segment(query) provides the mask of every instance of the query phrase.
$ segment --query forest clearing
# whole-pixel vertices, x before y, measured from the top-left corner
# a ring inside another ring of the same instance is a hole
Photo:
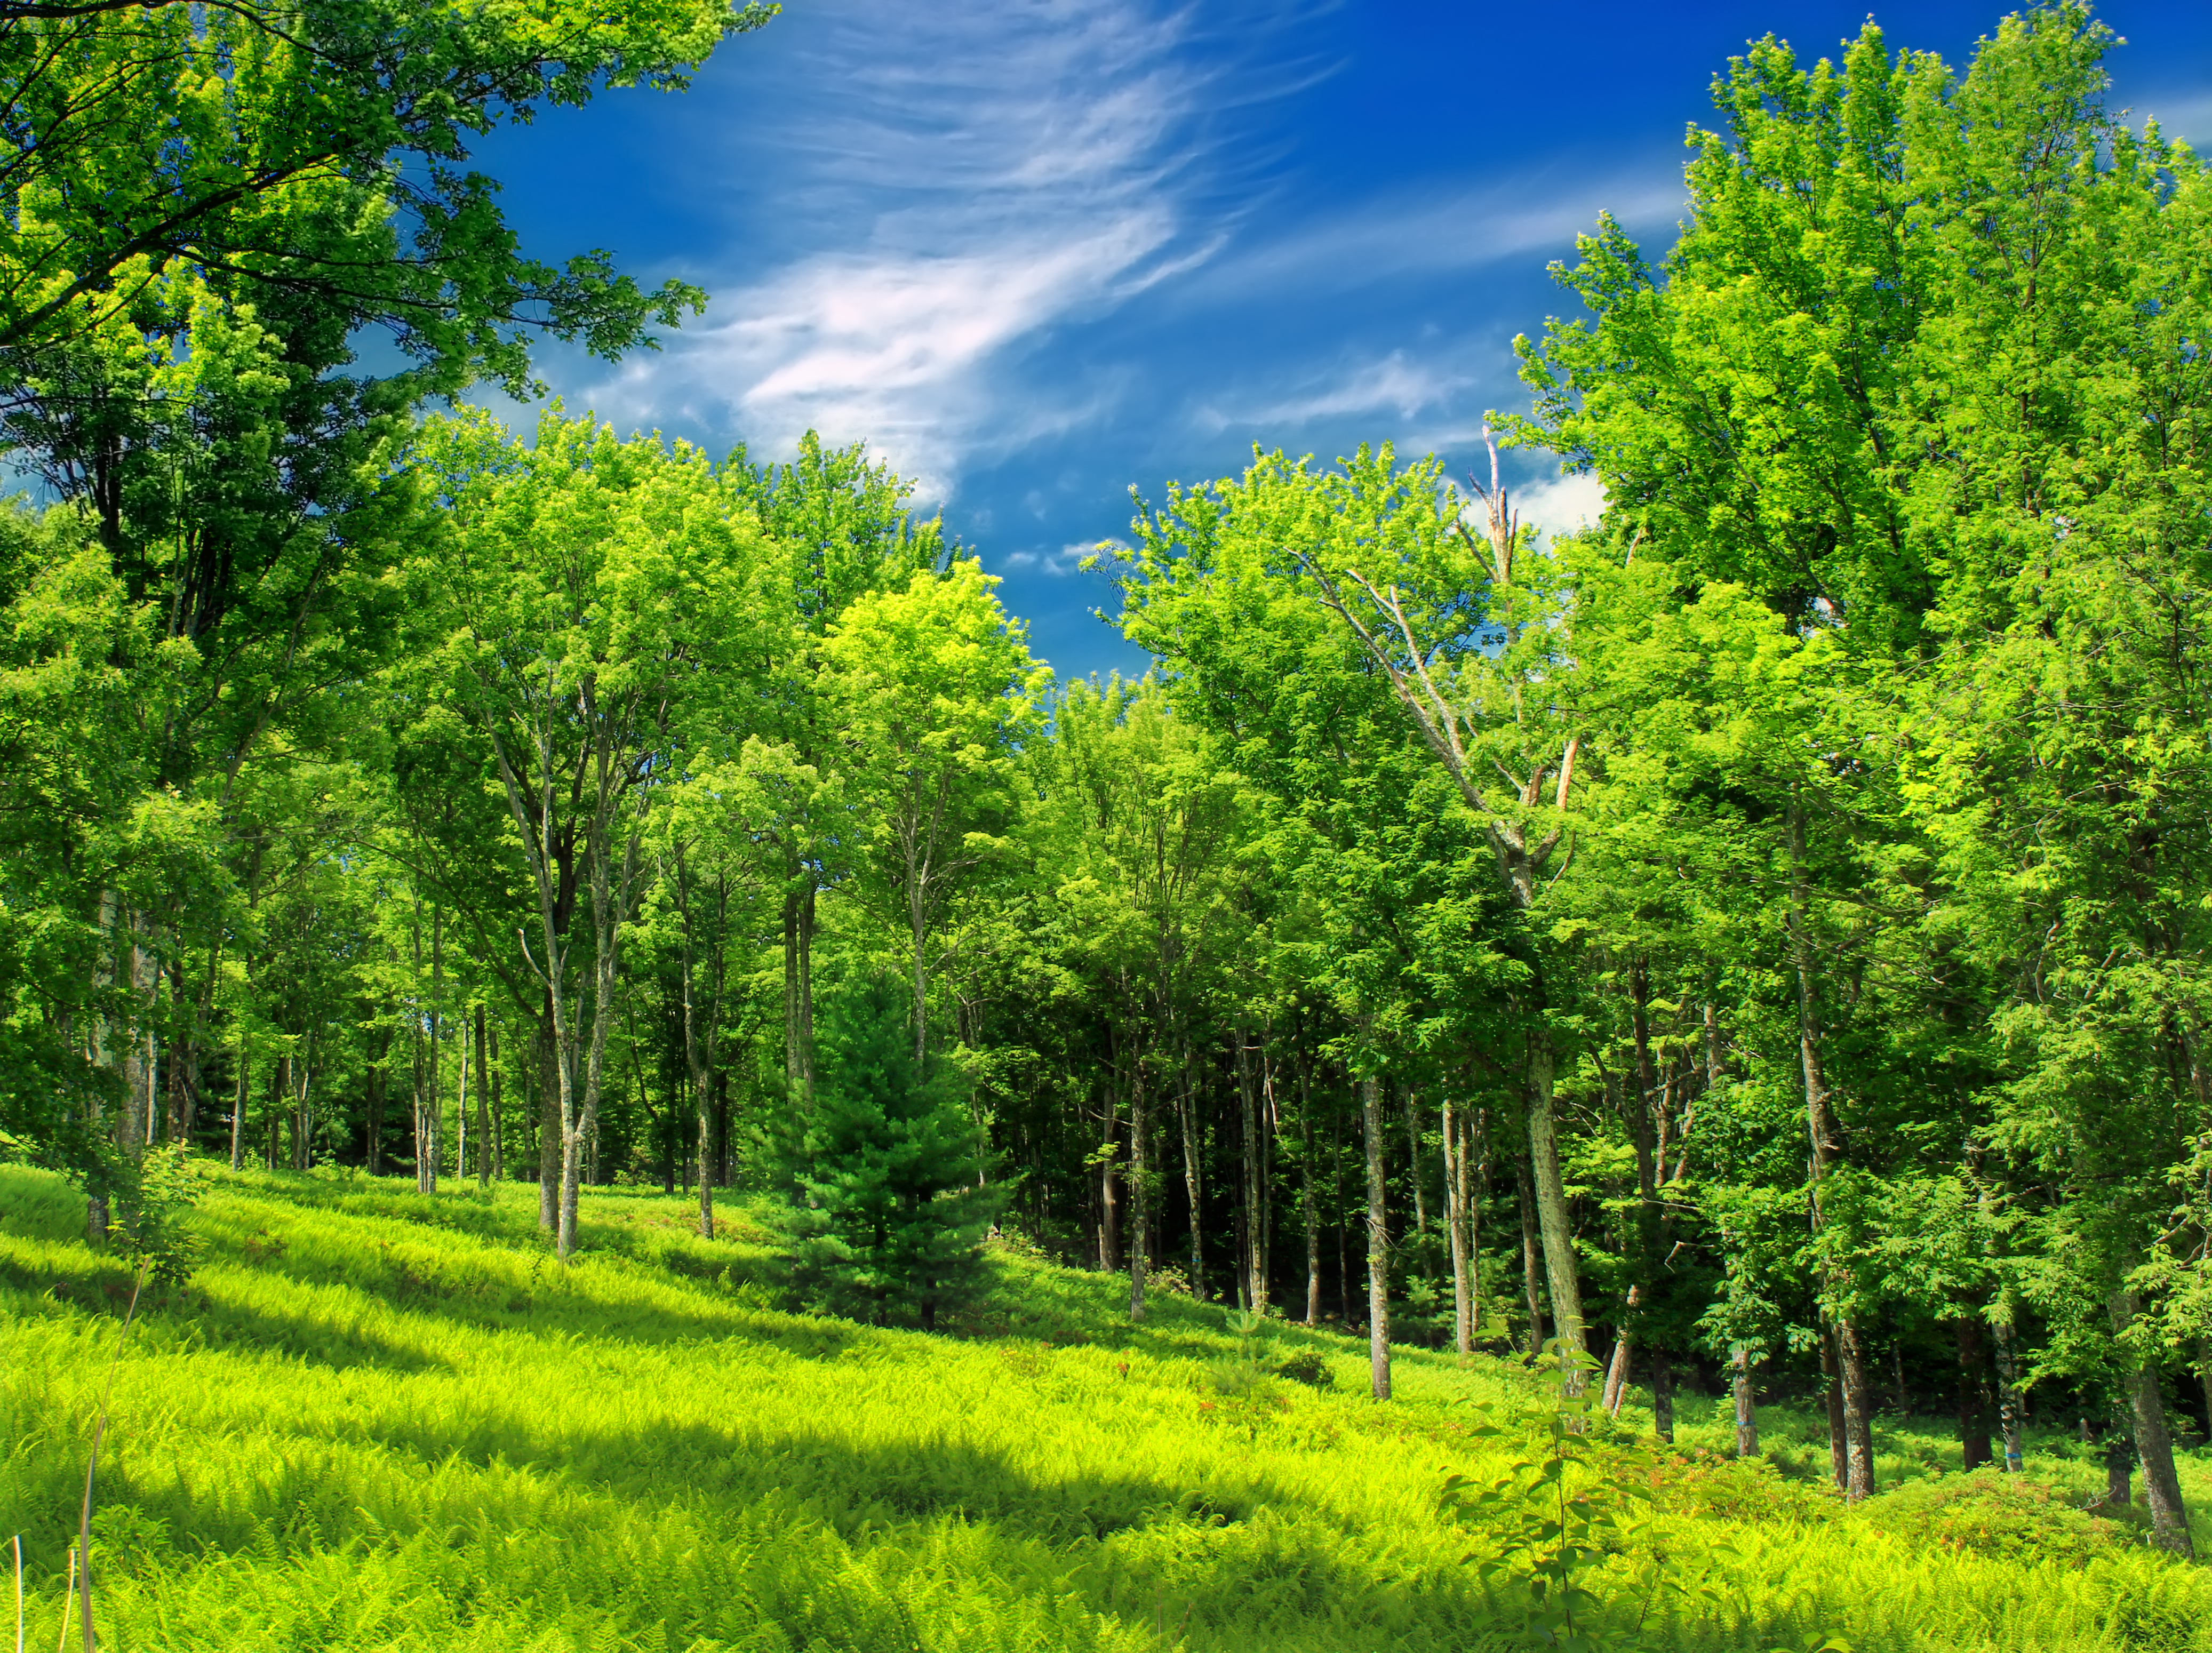
[[[805,20],[720,0],[0,4],[0,447],[25,489],[0,503],[0,1488],[24,1647],[622,1650],[1314,1649],[2212,1649],[2212,172],[2185,142],[2111,102],[2116,33],[2075,3],[2005,16],[1956,64],[1865,25],[1823,58],[1769,34],[1717,64],[1663,224],[1599,213],[1547,269],[1553,313],[1492,342],[1516,401],[1438,435],[1403,410],[1324,459],[1239,424],[1235,461],[1175,476],[1161,450],[1081,544],[1006,550],[925,464],[967,416],[720,433],[640,362],[690,337],[733,360],[815,327],[769,300],[860,268],[824,254],[712,329],[688,275],[644,286],[603,252],[535,259],[471,160],[605,95],[668,92]],[[1082,260],[1029,242],[836,290],[840,313],[1046,278]],[[1058,670],[1012,598],[1048,577],[1127,669]],[[590,358],[660,399],[620,422],[539,376]],[[1015,7],[1078,65],[1121,61],[1060,7]],[[915,321],[878,362],[888,383],[967,335]],[[950,95],[888,66],[906,133]],[[1087,137],[1011,168],[975,198],[1110,145]],[[1148,51],[1185,52],[1182,11],[1130,15]],[[1579,520],[1526,514],[1576,488]]]
[[[1098,1276],[996,1251],[997,1291],[955,1336],[930,1337],[778,1311],[766,1249],[742,1220],[703,1242],[681,1202],[651,1192],[592,1192],[569,1267],[549,1264],[525,1188],[425,1199],[391,1179],[214,1173],[196,1222],[206,1249],[190,1290],[152,1296],[118,1364],[92,1552],[103,1645],[167,1649],[1024,1650],[1363,1650],[1510,1647],[1522,1586],[1482,1532],[1439,1518],[1447,1474],[1490,1480],[1543,1457],[1544,1380],[1510,1359],[1402,1356],[1391,1409],[1365,1397],[1363,1345],[1271,1320],[1256,1351],[1226,1324],[1234,1313],[1172,1296],[1133,1328]],[[2212,1580],[2076,1509],[2103,1471],[2058,1430],[2034,1435],[2032,1494],[1964,1478],[1940,1423],[1886,1418],[1879,1438],[1887,1494],[1854,1509],[1825,1487],[1826,1424],[1769,1413],[1769,1462],[1735,1463],[1724,1401],[1686,1398],[1679,1452],[1591,1461],[1653,1482],[1582,1583],[1605,1602],[1595,1627],[1627,1628],[1639,1604],[1638,1564],[1665,1552],[1675,1582],[1716,1599],[1660,1589],[1636,1647],[1796,1650],[1828,1631],[1860,1650],[2195,1649],[2212,1626]],[[30,1534],[29,1645],[64,1644],[63,1547],[74,1534],[84,1440],[115,1344],[129,1273],[83,1244],[80,1197],[47,1175],[1,1168],[0,1277],[12,1339],[5,1526]],[[1309,1352],[1328,1376],[1321,1386],[1275,1370]],[[1624,1408],[1624,1439],[1649,1431],[1647,1395]],[[1485,1410],[1504,1427],[1489,1441],[1467,1432]],[[2191,1467],[2198,1508],[2212,1475]]]

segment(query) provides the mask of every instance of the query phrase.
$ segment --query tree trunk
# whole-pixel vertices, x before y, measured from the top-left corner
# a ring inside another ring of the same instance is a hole
[[[697,957],[697,902],[690,886],[680,840],[675,855],[683,932],[680,963],[685,1057],[696,1115],[698,1185],[699,1233],[708,1240],[714,1236],[712,1181],[708,1172],[713,1124],[712,1110],[716,1062],[716,1042],[723,987],[727,886],[725,876],[714,880],[713,946],[702,992]]]
[[[588,847],[593,933],[593,978],[592,1014],[580,1106],[575,1105],[573,1083],[564,1083],[562,1196],[556,1249],[563,1261],[574,1253],[579,1227],[579,1185],[582,1152],[587,1146],[592,1155],[595,1182],[598,1170],[598,1115],[603,1083],[607,1037],[615,1018],[619,949],[635,878],[641,841],[636,831],[626,836],[619,872],[611,867],[613,804],[607,803],[594,821]]]
[[[1182,1167],[1187,1198],[1190,1239],[1191,1292],[1196,1301],[1206,1301],[1201,1238],[1201,1175],[1197,1134],[1196,1109],[1190,1054],[1186,1048],[1178,1092],[1178,1117],[1182,1152]]]
[[[1659,1437],[1671,1444],[1675,1436],[1673,1374],[1670,1358],[1664,1349],[1651,1351],[1650,1362],[1655,1428]]]
[[[1790,818],[1790,844],[1793,879],[1790,925],[1798,1000],[1801,1062],[1809,1139],[1812,1218],[1816,1233],[1825,1222],[1821,1202],[1824,1182],[1841,1155],[1841,1139],[1826,1085],[1820,1047],[1820,1030],[1809,913],[1809,891],[1804,872],[1804,820],[1802,806],[1793,805]],[[1832,1271],[1827,1286],[1838,1303],[1834,1317],[1837,1369],[1840,1382],[1846,1473],[1844,1482],[1848,1499],[1858,1501],[1874,1492],[1870,1405],[1861,1334],[1849,1301],[1851,1285],[1849,1276]]]
[[[1837,1334],[1832,1321],[1824,1321],[1821,1329],[1821,1346],[1823,1387],[1829,1431],[1832,1479],[1838,1490],[1847,1490],[1850,1481],[1846,1418],[1837,1347]]]
[[[302,1173],[312,1168],[312,1139],[313,1121],[310,1108],[310,1089],[312,1069],[312,1029],[303,1035],[301,1058],[297,1065],[293,1115],[293,1169]]]
[[[1837,1322],[1838,1346],[1847,1437],[1847,1498],[1853,1502],[1863,1500],[1875,1490],[1871,1425],[1871,1399],[1860,1326],[1853,1317],[1841,1316]]]
[[[1629,1294],[1630,1310],[1625,1318],[1625,1341],[1644,1334],[1642,1340],[1650,1344],[1656,1413],[1658,1378],[1668,1352],[1644,1328],[1666,1325],[1661,1310],[1663,1289],[1660,1203],[1656,1188],[1664,1169],[1665,1146],[1662,1135],[1666,1125],[1650,1034],[1648,969],[1640,956],[1633,961],[1630,972],[1630,1009],[1635,1056],[1635,1095],[1626,1106],[1636,1162],[1638,1202],[1634,1221],[1633,1285]],[[1664,1439],[1672,1440],[1670,1400],[1668,1422],[1659,1431]]]
[[[1732,1363],[1732,1385],[1736,1438],[1736,1453],[1739,1459],[1759,1456],[1759,1449],[1750,1353],[1748,1346],[1739,1343],[1734,1350]]]
[[[1545,1341],[1545,1319],[1540,1277],[1540,1249],[1532,1183],[1527,1159],[1516,1157],[1516,1168],[1522,1235],[1522,1247],[1525,1297],[1528,1322],[1528,1343],[1525,1364],[1533,1364],[1540,1353]]]
[[[1361,1078],[1361,1086],[1367,1178],[1368,1289],[1371,1394],[1376,1400],[1389,1400],[1391,1391],[1389,1334],[1387,1183],[1383,1147],[1383,1125],[1379,1082],[1371,1072]]]
[[[130,1014],[123,1060],[126,1103],[118,1143],[130,1158],[140,1158],[151,1138],[155,1116],[155,1071],[153,1021],[158,980],[143,931],[144,915],[135,907],[124,909],[129,944]]]
[[[279,1058],[274,1073],[269,1123],[269,1135],[267,1147],[267,1168],[273,1172],[277,1169],[277,1152],[282,1121],[287,1111],[290,1087],[291,1058],[288,1054]]]
[[[1243,1141],[1242,1200],[1245,1216],[1243,1270],[1246,1303],[1255,1312],[1264,1310],[1267,1301],[1267,1281],[1265,1278],[1261,1188],[1265,1175],[1262,1134],[1259,1127],[1258,1104],[1251,1069],[1248,1030],[1240,1024],[1233,1029]]]
[[[1560,1351],[1562,1393],[1572,1397],[1583,1394],[1584,1376],[1575,1360],[1587,1351],[1577,1271],[1557,1146],[1553,1090],[1553,1055],[1548,1032],[1539,1026],[1527,1035],[1531,1173],[1551,1310]]]
[[[1302,1204],[1306,1240],[1306,1263],[1305,1324],[1310,1328],[1319,1325],[1322,1290],[1321,1272],[1321,1219],[1316,1171],[1315,1128],[1307,1066],[1303,1056],[1298,1058],[1298,1073],[1301,1127]]]
[[[2124,1285],[2109,1295],[2107,1305],[2115,1336],[2121,1339],[2118,1353],[2131,1419],[2136,1455],[2142,1463],[2155,1543],[2161,1548],[2193,1559],[2195,1553],[2165,1414],[2164,1403],[2155,1363],[2124,1341],[2141,1310],[2136,1293]]]
[[[1632,1284],[1626,1295],[1626,1314],[1618,1334],[1606,1374],[1601,1404],[1607,1413],[1616,1417],[1623,1402],[1632,1357],[1632,1335],[1628,1328],[1640,1300],[1641,1285]]]
[[[505,1181],[503,1146],[504,1140],[504,1118],[502,1109],[502,1078],[500,1062],[497,1027],[495,1024],[489,1029],[488,1069],[489,1144],[490,1150],[490,1179],[495,1182]]]
[[[1352,1278],[1349,1271],[1347,1203],[1344,1184],[1344,1152],[1340,1119],[1332,1115],[1330,1137],[1330,1158],[1336,1215],[1335,1233],[1338,1251],[1340,1322],[1347,1328],[1353,1324]]]
[[[240,1170],[242,1164],[243,1127],[250,1094],[250,1059],[242,1042],[239,1048],[229,1148],[229,1167],[234,1171]]]
[[[113,982],[118,902],[114,890],[103,888],[98,903],[98,946],[93,969],[94,1003],[100,1007],[91,1018],[88,1038],[89,1064],[97,1071],[108,1071],[112,1059],[108,1046],[109,1024],[105,1006]],[[95,1190],[88,1193],[86,1227],[87,1243],[95,1246],[104,1244],[109,1232],[110,1208],[106,1194]],[[85,1102],[86,1124],[95,1139],[100,1133],[105,1122],[100,1088],[88,1087]]]
[[[2199,1379],[2205,1413],[2207,1444],[2212,1444],[2212,1339],[2199,1338],[2197,1349],[2197,1374]]]
[[[1963,1471],[1970,1472],[1990,1460],[1988,1355],[1984,1339],[1984,1323],[1978,1314],[1970,1313],[1960,1316],[1955,1322],[1958,1368],[1957,1407]]]
[[[1120,1202],[1115,1164],[1118,1151],[1120,1089],[1109,1077],[1102,1151],[1098,1164],[1100,1213],[1098,1239],[1098,1267],[1105,1273],[1117,1272],[1121,1267]]]
[[[811,1105],[813,1091],[811,972],[811,945],[815,915],[816,894],[811,884],[802,890],[786,893],[783,916],[785,954],[785,1027],[787,1083],[794,1087],[802,1105]]]
[[[480,1071],[480,1063],[475,1062],[471,1042],[471,1020],[465,1004],[460,1018],[461,1029],[457,1081],[455,1181],[465,1180],[468,1170],[471,1084],[472,1066]]]
[[[382,1175],[382,1140],[386,1078],[385,1066],[380,1054],[371,1059],[365,1074],[363,1163],[366,1172],[372,1176]]]
[[[1440,1119],[1446,1189],[1446,1213],[1453,1277],[1455,1350],[1462,1358],[1472,1354],[1474,1322],[1474,1290],[1471,1282],[1468,1211],[1469,1180],[1468,1164],[1469,1152],[1465,1121],[1447,1099],[1441,1106]]]
[[[1427,1230],[1423,1159],[1417,1097],[1413,1087],[1407,1085],[1400,1092],[1408,1145],[1408,1180],[1417,1233],[1425,1234]]]
[[[1148,1256],[1150,1200],[1149,1154],[1149,1110],[1143,1083],[1141,1051],[1133,1053],[1131,1068],[1132,1119],[1130,1194],[1131,1215],[1129,1255],[1129,1316],[1133,1322],[1144,1319]]]
[[[443,992],[442,909],[432,907],[432,987],[428,1024],[428,1089],[424,1117],[425,1139],[417,1167],[419,1186],[424,1194],[435,1194],[441,1167],[442,1100],[441,1071],[444,1028]]]
[[[560,1059],[551,1015],[550,989],[545,1018],[538,1030],[539,1070],[538,1165],[540,1230],[550,1235],[557,1231],[562,1155],[562,1119]]]
[[[2007,1474],[2024,1474],[2021,1407],[2014,1346],[2014,1331],[2011,1295],[2008,1288],[2001,1288],[1998,1314],[1991,1324],[1998,1380],[1998,1413],[2004,1453],[2004,1468]]]
[[[476,1127],[478,1178],[480,1188],[489,1188],[493,1176],[491,1139],[493,1112],[489,1096],[489,1042],[486,1007],[481,1000],[474,1007],[474,1056],[477,1102]]]

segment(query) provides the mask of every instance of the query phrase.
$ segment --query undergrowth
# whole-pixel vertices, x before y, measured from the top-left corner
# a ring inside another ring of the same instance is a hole
[[[1167,1296],[1132,1328],[1111,1281],[1002,1249],[993,1299],[944,1336],[868,1328],[783,1312],[764,1237],[738,1213],[714,1243],[693,1236],[680,1199],[587,1189],[579,1258],[563,1271],[537,1234],[532,1188],[422,1197],[392,1180],[216,1172],[189,1221],[198,1263],[188,1281],[150,1284],[118,1370],[91,1552],[102,1644],[131,1650],[1475,1650],[1523,1644],[1536,1566],[1524,1520],[1486,1521],[1444,1495],[1449,1480],[1495,1487],[1540,1466],[1557,1443],[1538,1379],[1508,1364],[1405,1352],[1388,1407],[1366,1400],[1364,1345]],[[1695,1416],[1671,1453],[1594,1433],[1592,1484],[1636,1484],[1636,1516],[1589,1541],[1573,1581],[1599,1627],[1645,1619],[1636,1645],[1674,1650],[1795,1648],[1837,1632],[1859,1653],[1963,1649],[2212,1650],[2212,1573],[2150,1553],[2122,1525],[2083,1514],[2071,1484],[1945,1474],[1933,1449],[1905,1489],[1847,1511],[1810,1475],[1705,1452]],[[86,1451],[132,1269],[82,1243],[82,1200],[45,1174],[0,1166],[0,1535],[24,1534],[29,1645],[57,1642]],[[1655,1565],[1683,1587],[1654,1595]],[[1790,1419],[1771,1416],[1786,1461]]]

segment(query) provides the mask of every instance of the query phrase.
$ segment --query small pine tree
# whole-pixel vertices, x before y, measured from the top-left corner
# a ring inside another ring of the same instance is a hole
[[[783,1158],[793,1201],[786,1216],[795,1283],[808,1306],[878,1323],[914,1315],[924,1329],[934,1329],[940,1314],[975,1297],[982,1284],[980,1245],[1000,1205],[998,1189],[980,1186],[976,1131],[959,1097],[956,1074],[927,1072],[916,1060],[904,991],[881,981],[857,978],[841,984],[823,1000],[817,1023],[813,1105],[787,1140]]]

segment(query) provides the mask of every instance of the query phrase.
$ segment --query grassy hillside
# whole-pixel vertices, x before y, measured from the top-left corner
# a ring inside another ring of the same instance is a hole
[[[215,1175],[196,1218],[206,1256],[191,1286],[144,1310],[118,1365],[94,1542],[102,1644],[122,1649],[705,1650],[1443,1650],[1492,1647],[1523,1597],[1507,1574],[1487,1591],[1477,1571],[1495,1535],[1446,1523],[1437,1498],[1449,1473],[1489,1479],[1540,1449],[1520,1425],[1478,1441],[1468,1401],[1535,1419],[1540,1399],[1516,1368],[1407,1352],[1389,1407],[1364,1399],[1364,1350],[1329,1335],[1277,1328],[1275,1356],[1311,1347],[1334,1372],[1330,1389],[1253,1375],[1218,1310],[1170,1299],[1141,1331],[1119,1322],[1111,1283],[1002,1252],[997,1302],[960,1335],[928,1337],[778,1313],[758,1244],[691,1237],[678,1200],[588,1193],[583,1255],[564,1273],[535,1234],[533,1189],[422,1198],[392,1181]],[[1901,1430],[1885,1441],[1885,1469],[1920,1479],[1848,1513],[1806,1477],[1678,1455],[1652,1480],[1655,1511],[1591,1583],[1618,1603],[1638,1555],[1662,1549],[1717,1596],[1661,1615],[1641,1644],[1680,1649],[1759,1649],[1837,1630],[1857,1649],[2212,1649],[2212,1571],[2169,1563],[2067,1504],[2092,1470],[2038,1450],[2056,1491],[2022,1498],[1942,1469],[1941,1444]],[[43,1174],[0,1167],[0,1535],[26,1534],[30,1646],[55,1645],[85,1449],[129,1288],[124,1266],[82,1245],[82,1200]],[[1808,1421],[1767,1414],[1788,1459]],[[1718,1419],[1694,1417],[1685,1441],[1722,1443]],[[2197,1503],[2212,1496],[2212,1464],[2185,1467]]]

